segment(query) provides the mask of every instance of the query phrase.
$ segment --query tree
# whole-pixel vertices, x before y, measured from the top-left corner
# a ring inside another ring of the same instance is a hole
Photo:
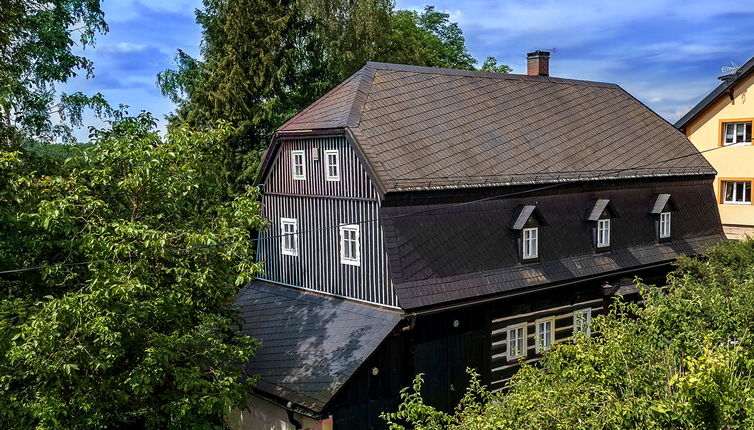
[[[202,28],[202,59],[196,59],[180,51],[176,59],[176,69],[163,71],[158,76],[158,83],[163,93],[177,104],[177,110],[170,120],[171,125],[207,126],[217,120],[229,121],[237,130],[229,144],[240,156],[229,170],[245,169],[247,174],[239,176],[239,183],[249,179],[275,128],[369,61],[387,61],[429,66],[473,69],[475,62],[465,47],[465,41],[458,25],[449,21],[449,15],[428,6],[423,12],[393,11],[392,0],[344,1],[283,0],[274,2],[227,0],[204,0],[204,8],[197,12],[197,21]],[[240,157],[247,157],[245,163],[240,162]]]
[[[753,396],[754,346],[750,332],[754,316],[754,239],[743,242],[731,242],[715,247],[699,259],[681,258],[668,278],[669,286],[665,289],[644,287],[645,306],[617,301],[608,315],[595,318],[591,323],[599,335],[594,337],[578,336],[570,343],[561,344],[546,353],[538,366],[524,364],[515,376],[506,392],[490,393],[472,372],[472,382],[463,400],[452,414],[439,411],[423,402],[421,395],[421,377],[417,378],[413,387],[402,392],[402,403],[398,411],[383,415],[392,429],[616,429],[620,428],[667,429],[746,429],[754,427],[754,400]]]
[[[65,82],[81,71],[88,77],[93,76],[93,64],[88,60],[72,51],[77,42],[83,47],[93,45],[96,34],[106,32],[107,28],[99,0],[3,0],[0,4],[0,87],[0,147],[15,147],[33,140],[52,140],[60,138],[72,142],[71,125],[82,126],[82,113],[85,108],[92,108],[98,116],[116,116],[122,112],[111,107],[100,93],[90,96],[79,93],[56,95],[55,84]]]
[[[225,124],[213,131],[193,131],[179,126],[161,140],[152,117],[146,114],[114,122],[109,130],[93,130],[94,145],[71,153],[60,173],[51,176],[28,170],[18,153],[0,152],[0,207],[10,235],[0,235],[0,291],[0,421],[12,428],[219,428],[229,407],[245,408],[250,385],[255,381],[238,366],[252,356],[258,342],[238,332],[238,320],[232,308],[237,286],[246,283],[261,268],[254,260],[249,231],[265,227],[254,188],[231,196],[223,171],[224,142],[231,130]]]

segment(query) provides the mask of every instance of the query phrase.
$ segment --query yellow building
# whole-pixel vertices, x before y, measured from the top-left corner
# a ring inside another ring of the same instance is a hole
[[[754,118],[754,57],[734,73],[720,78],[723,82],[675,124],[705,156],[718,173],[714,186],[724,230],[728,238],[741,239],[747,236],[754,237],[754,205],[752,205],[752,185],[754,181],[754,146],[752,146],[752,122]]]

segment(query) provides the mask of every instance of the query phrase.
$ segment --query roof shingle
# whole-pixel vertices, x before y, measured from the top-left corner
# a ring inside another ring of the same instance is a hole
[[[386,192],[622,178],[703,174],[715,174],[714,169],[681,133],[617,85],[547,77],[491,73],[378,63],[369,63],[336,88],[284,124],[279,130],[280,134],[304,132],[317,129],[344,128],[349,130]]]

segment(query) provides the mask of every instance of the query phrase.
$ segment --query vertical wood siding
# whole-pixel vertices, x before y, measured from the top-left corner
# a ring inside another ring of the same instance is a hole
[[[265,181],[265,192],[269,194],[304,195],[314,196],[345,197],[377,200],[378,196],[376,190],[356,154],[343,137],[327,137],[325,138],[299,139],[283,141],[276,158]],[[326,181],[326,163],[324,151],[328,150],[339,150],[340,181]],[[303,150],[306,157],[306,180],[294,180],[292,176],[292,167],[291,152],[296,150]],[[313,160],[314,148],[318,148],[319,156],[318,162]]]
[[[257,259],[264,262],[264,279],[306,289],[382,305],[397,307],[398,303],[389,277],[382,225],[378,220],[380,203],[375,190],[355,154],[343,138],[323,138],[284,142],[265,184],[265,192],[262,198],[265,215],[271,223],[270,229],[260,234]],[[355,266],[340,263],[339,224],[358,224],[360,228],[360,266]],[[280,218],[295,218],[298,222],[298,256],[282,255]],[[341,181],[325,181],[325,167],[324,152],[328,149],[339,149]],[[292,150],[306,150],[307,179],[303,181],[292,180],[290,154]],[[320,161],[312,161],[312,149],[316,145],[320,150]]]

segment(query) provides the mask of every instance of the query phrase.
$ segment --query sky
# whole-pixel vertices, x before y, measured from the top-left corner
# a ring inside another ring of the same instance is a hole
[[[723,9],[716,1],[640,0],[621,1],[553,0],[454,0],[436,0],[431,3],[397,0],[396,8],[420,10],[428,3],[446,12],[463,30],[470,53],[481,62],[488,56],[497,57],[498,63],[510,65],[515,73],[525,73],[526,53],[539,49],[552,51],[550,76],[617,83],[670,122],[677,120],[718,84],[722,66],[744,64],[754,53],[754,32],[750,29],[754,18],[754,2],[728,2]],[[170,67],[178,49],[197,57],[201,38],[200,27],[195,23],[194,10],[202,5],[200,0],[103,0],[102,6],[111,31],[99,37],[95,46],[86,48],[83,53],[95,63],[95,77],[87,80],[81,75],[59,88],[66,92],[103,93],[110,103],[128,105],[130,115],[146,109],[165,124],[163,117],[174,109],[172,103],[161,95],[156,85],[156,73]],[[87,130],[80,130],[76,133],[80,140],[86,140]]]

